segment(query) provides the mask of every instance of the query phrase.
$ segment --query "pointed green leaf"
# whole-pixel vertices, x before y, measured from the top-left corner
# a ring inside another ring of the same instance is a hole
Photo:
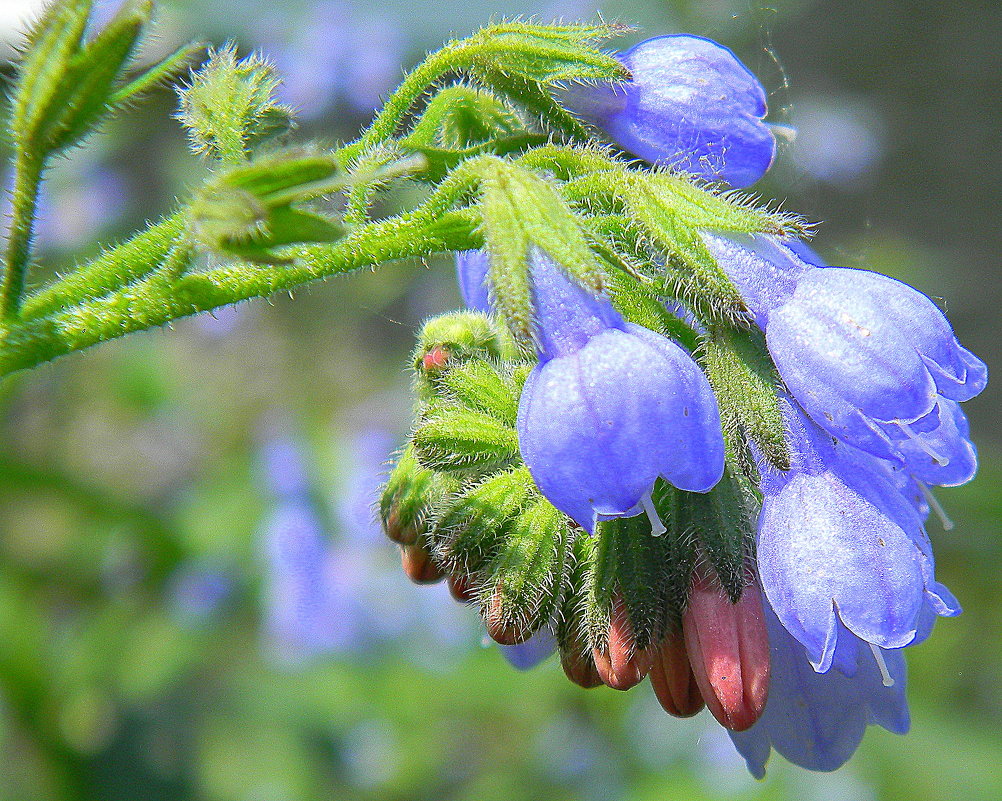
[[[485,413],[459,407],[440,411],[419,425],[413,436],[415,452],[419,461],[430,469],[444,471],[489,472],[509,466],[520,460],[517,435],[514,428]]]

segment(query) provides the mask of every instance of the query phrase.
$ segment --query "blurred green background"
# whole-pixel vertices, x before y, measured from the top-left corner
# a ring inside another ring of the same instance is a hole
[[[552,658],[530,673],[516,673],[484,638],[473,611],[453,604],[443,587],[411,587],[400,572],[395,546],[383,541],[368,513],[384,462],[409,426],[408,350],[422,318],[458,305],[450,263],[388,266],[103,345],[0,383],[0,799],[283,801],[303,799],[631,799],[997,799],[1002,797],[1002,605],[998,602],[1002,467],[998,383],[967,406],[983,466],[976,482],[938,495],[957,525],[951,533],[931,522],[939,576],[964,602],[965,615],[940,622],[932,639],[909,653],[913,732],[903,739],[872,728],[854,760],[834,775],[810,774],[773,757],[766,780],[755,783],[708,714],[684,722],[664,716],[646,684],[626,694],[572,687]],[[466,34],[496,15],[537,14],[543,19],[603,16],[638,23],[645,35],[685,30],[730,45],[768,85],[772,120],[796,130],[757,192],[824,224],[814,243],[831,263],[886,271],[940,300],[963,342],[994,367],[1000,356],[999,322],[1002,185],[1002,16],[993,2],[779,2],[767,7],[743,0],[488,3],[483,0],[271,2],[263,0],[162,0],[151,56],[190,38],[263,49],[286,75],[285,97],[300,108],[302,135],[349,140],[405,69],[452,34]],[[175,96],[164,90],[113,124],[52,171],[44,200],[39,242],[46,269],[58,271],[167,210],[202,171],[172,118]],[[334,589],[325,632],[296,631],[283,623],[281,564],[272,546],[284,512],[280,475],[303,471],[311,492],[297,507]],[[37,2],[4,0],[0,9],[0,64],[8,76],[17,30]]]

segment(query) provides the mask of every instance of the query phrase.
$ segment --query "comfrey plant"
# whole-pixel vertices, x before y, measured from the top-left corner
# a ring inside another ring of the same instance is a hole
[[[167,218],[27,295],[38,187],[50,159],[77,144],[112,113],[188,65],[198,51],[187,47],[137,75],[127,75],[128,61],[151,11],[148,2],[129,2],[102,31],[88,32],[89,0],[52,3],[29,37],[11,99],[15,181],[0,301],[0,374],[10,373],[124,334],[390,260],[454,253],[467,309],[427,321],[413,356],[416,425],[388,478],[378,510],[386,533],[401,546],[404,571],[416,582],[446,580],[456,599],[477,605],[487,629],[517,667],[528,668],[555,648],[568,678],[584,687],[632,688],[648,677],[664,710],[681,718],[708,707],[758,776],[773,749],[807,769],[833,770],[851,756],[870,722],[900,733],[908,728],[902,649],[927,638],[936,617],[958,614],[959,604],[936,579],[926,524],[933,485],[958,485],[973,478],[977,459],[960,405],[986,385],[985,365],[958,344],[946,319],[929,299],[899,282],[868,272],[826,266],[804,243],[808,228],[797,217],[761,208],[732,190],[754,183],[771,165],[776,150],[761,84],[726,48],[696,36],[653,38],[618,56],[600,48],[624,29],[615,25],[496,24],[430,55],[402,82],[358,139],[335,149],[288,143],[292,111],[273,100],[278,79],[266,61],[218,49],[180,87],[180,118],[207,168],[204,183]],[[376,216],[373,201],[405,181],[424,190],[417,203],[389,216]]]

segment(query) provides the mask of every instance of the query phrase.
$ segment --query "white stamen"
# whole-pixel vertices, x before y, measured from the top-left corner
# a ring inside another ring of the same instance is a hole
[[[643,497],[641,501],[644,509],[650,521],[652,529],[652,535],[656,537],[664,534],[667,530],[659,517],[656,509],[653,503],[651,492],[647,492]]]
[[[954,522],[947,516],[944,509],[929,487],[924,482],[917,482],[919,485],[931,509],[939,519],[944,530],[949,531],[953,530],[955,526]]]
[[[894,680],[890,675],[883,656],[881,649],[873,643],[868,643],[876,662],[882,678],[882,683],[884,687],[890,687],[894,686]]]
[[[949,459],[941,454],[933,448],[925,437],[913,431],[908,423],[902,422],[897,422],[902,431],[926,453],[940,466],[945,466],[949,464]]]

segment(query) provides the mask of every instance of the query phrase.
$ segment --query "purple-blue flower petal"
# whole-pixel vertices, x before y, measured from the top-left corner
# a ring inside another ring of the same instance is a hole
[[[722,477],[723,445],[715,401],[707,385],[695,396],[691,390],[705,379],[685,352],[667,340],[660,350],[632,332],[608,329],[592,337],[585,346],[573,353],[543,362],[532,371],[522,392],[517,423],[522,456],[540,489],[551,502],[591,532],[596,517],[630,516],[653,486],[656,476],[663,475],[682,489],[706,492]]]
[[[632,81],[620,85],[576,88],[567,94],[566,105],[607,132],[620,147],[650,162],[669,166],[708,180],[721,180],[738,187],[753,184],[770,166],[775,155],[775,141],[771,128],[761,120],[766,114],[766,93],[758,80],[729,49],[702,37],[681,34],[650,38],[618,56],[632,74]]]
[[[529,270],[534,317],[534,334],[540,358],[547,359],[576,352],[597,334],[608,329],[623,329],[624,321],[608,299],[596,297],[572,280],[548,255],[534,246],[529,252]]]
[[[457,277],[460,293],[464,303],[468,308],[485,313],[491,313],[493,309],[490,299],[488,279],[489,267],[489,258],[486,252],[482,250],[467,250],[455,252],[455,261]]]
[[[764,776],[766,763],[772,748],[792,763],[811,770],[832,771],[844,764],[852,755],[861,741],[868,723],[878,724],[895,733],[904,734],[910,725],[905,692],[906,677],[904,661],[900,651],[882,651],[881,654],[893,683],[891,687],[884,686],[876,661],[869,648],[854,638],[856,664],[851,677],[835,670],[819,674],[812,669],[802,646],[789,634],[766,603],[765,613],[771,652],[770,692],[764,712],[754,726],[743,732],[729,732],[732,742],[745,759],[751,773],[760,779]]]
[[[515,668],[522,671],[527,671],[535,667],[556,651],[556,639],[549,629],[543,628],[523,643],[507,646],[499,646],[506,660]]]
[[[729,234],[725,236],[703,231],[702,237],[710,252],[735,285],[755,319],[756,324],[764,330],[768,322],[769,313],[792,297],[801,276],[813,266],[802,257],[807,246],[794,239],[783,239],[769,235],[753,235]]]

